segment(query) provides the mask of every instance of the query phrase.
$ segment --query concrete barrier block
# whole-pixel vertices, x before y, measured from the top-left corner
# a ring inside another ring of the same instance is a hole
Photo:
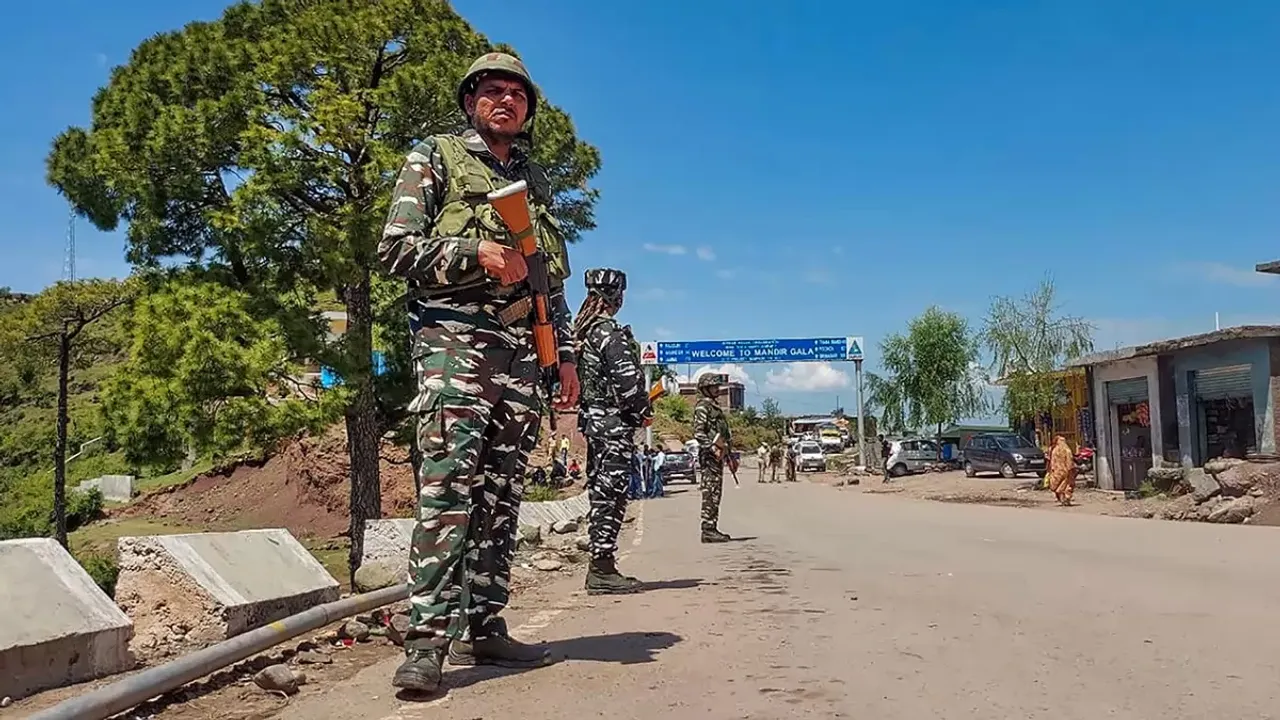
[[[286,529],[270,529],[233,532],[119,538],[118,542],[120,569],[115,599],[135,623],[134,648],[145,652],[162,645],[201,645],[216,642],[339,598],[339,584],[324,568]]]
[[[128,475],[105,475],[98,478],[98,488],[104,500],[115,502],[128,502],[133,498],[134,482],[134,476]]]
[[[0,696],[22,698],[39,691],[83,682],[132,669],[135,662],[128,648],[133,631],[132,623],[63,547],[52,539],[36,538],[0,542],[0,630]]]
[[[397,571],[407,568],[409,550],[415,523],[413,519],[395,518],[367,521],[361,565],[380,564]],[[522,525],[542,526],[565,520],[579,520],[586,517],[590,506],[588,493],[584,491],[578,495],[564,500],[541,502],[525,502],[521,504],[518,523]]]

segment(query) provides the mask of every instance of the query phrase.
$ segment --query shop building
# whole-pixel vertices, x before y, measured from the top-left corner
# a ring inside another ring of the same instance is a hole
[[[1167,465],[1199,467],[1212,458],[1275,454],[1277,446],[1275,417],[1276,400],[1280,393],[1280,326],[1244,326],[1086,356],[1070,364],[1087,370],[1096,434],[1095,470],[1099,486],[1106,489],[1137,489],[1152,466]]]

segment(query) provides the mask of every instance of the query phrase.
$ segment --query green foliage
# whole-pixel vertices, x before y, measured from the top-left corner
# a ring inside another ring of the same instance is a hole
[[[119,574],[119,567],[117,558],[112,554],[96,554],[77,554],[76,559],[94,581],[108,596],[113,598]]]
[[[692,422],[692,407],[685,397],[677,395],[668,395],[659,399],[654,405],[655,416],[659,416],[667,418],[674,422],[683,423]]]
[[[130,356],[104,390],[103,403],[110,439],[124,450],[129,463],[172,466],[188,454],[218,458],[241,449],[270,447],[275,441],[305,429],[315,430],[335,417],[331,409],[292,393],[296,383],[283,331],[278,321],[256,319],[250,312],[250,296],[218,284],[182,277],[164,284],[138,301],[127,327],[130,339]]]
[[[523,497],[523,502],[540,502],[553,501],[558,499],[558,493],[556,489],[548,485],[526,485]]]
[[[10,485],[0,505],[0,540],[27,537],[48,537],[54,533],[54,510],[51,472],[42,475],[18,481]],[[66,528],[70,531],[102,517],[103,499],[97,489],[86,492],[67,492]]]
[[[933,427],[985,412],[988,404],[977,372],[978,344],[962,316],[932,306],[911,322],[906,335],[892,335],[880,343],[886,376],[867,373],[870,403],[882,409],[882,430],[900,432],[909,428]]]
[[[990,306],[980,338],[993,359],[991,370],[1007,389],[1001,405],[1014,422],[1051,411],[1057,402],[1058,380],[1053,373],[1064,368],[1067,361],[1092,351],[1092,325],[1080,317],[1059,315],[1060,306],[1055,301],[1055,288],[1051,278],[1045,278],[1036,289],[1019,300],[1007,297],[997,297]]]

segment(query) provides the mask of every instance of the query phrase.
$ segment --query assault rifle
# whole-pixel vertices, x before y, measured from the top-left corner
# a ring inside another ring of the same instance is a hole
[[[736,486],[740,486],[739,480],[736,474],[738,467],[738,463],[736,459],[732,454],[722,434],[718,433],[713,440],[713,447],[730,472],[732,478]]]
[[[558,348],[554,329],[550,320],[550,284],[545,255],[538,247],[529,211],[527,182],[521,180],[490,193],[487,197],[517,242],[517,249],[524,257],[527,268],[526,284],[529,291],[533,315],[533,339],[539,367],[540,383],[547,394],[550,430],[556,430],[556,415],[552,400],[556,393],[559,380]]]

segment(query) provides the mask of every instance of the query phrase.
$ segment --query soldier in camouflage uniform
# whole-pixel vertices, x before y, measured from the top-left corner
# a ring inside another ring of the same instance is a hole
[[[701,542],[706,543],[726,542],[732,538],[718,530],[718,523],[725,462],[734,463],[730,431],[725,413],[716,400],[721,390],[719,381],[714,375],[705,374],[698,380],[697,389],[701,396],[695,407],[693,417],[693,434],[699,448],[699,481],[701,492]]]
[[[588,442],[587,483],[591,505],[588,523],[592,557],[585,584],[588,595],[637,592],[643,585],[637,579],[622,575],[616,567],[617,541],[625,513],[632,460],[635,453],[634,432],[652,420],[652,412],[635,342],[628,327],[620,327],[614,317],[622,305],[626,282],[626,275],[618,269],[598,268],[585,271],[584,278],[588,293],[578,313],[574,329],[582,391],[580,398],[579,425]]]
[[[421,487],[409,561],[411,617],[405,644],[407,658],[393,676],[393,686],[423,693],[438,689],[445,652],[452,665],[489,664],[528,668],[550,663],[550,651],[511,639],[499,614],[506,605],[527,458],[538,439],[542,410],[524,258],[486,194],[520,179],[529,183],[530,212],[539,246],[546,254],[552,289],[550,308],[559,350],[559,396],[552,403],[562,410],[576,406],[578,387],[569,316],[562,285],[569,273],[564,239],[550,210],[551,192],[547,175],[516,142],[535,115],[538,93],[521,61],[507,54],[490,53],[475,61],[460,83],[456,100],[472,126],[460,136],[437,135],[420,142],[407,156],[392,199],[389,217],[378,252],[386,272],[408,280],[412,354],[420,391],[408,410],[418,415]]]

